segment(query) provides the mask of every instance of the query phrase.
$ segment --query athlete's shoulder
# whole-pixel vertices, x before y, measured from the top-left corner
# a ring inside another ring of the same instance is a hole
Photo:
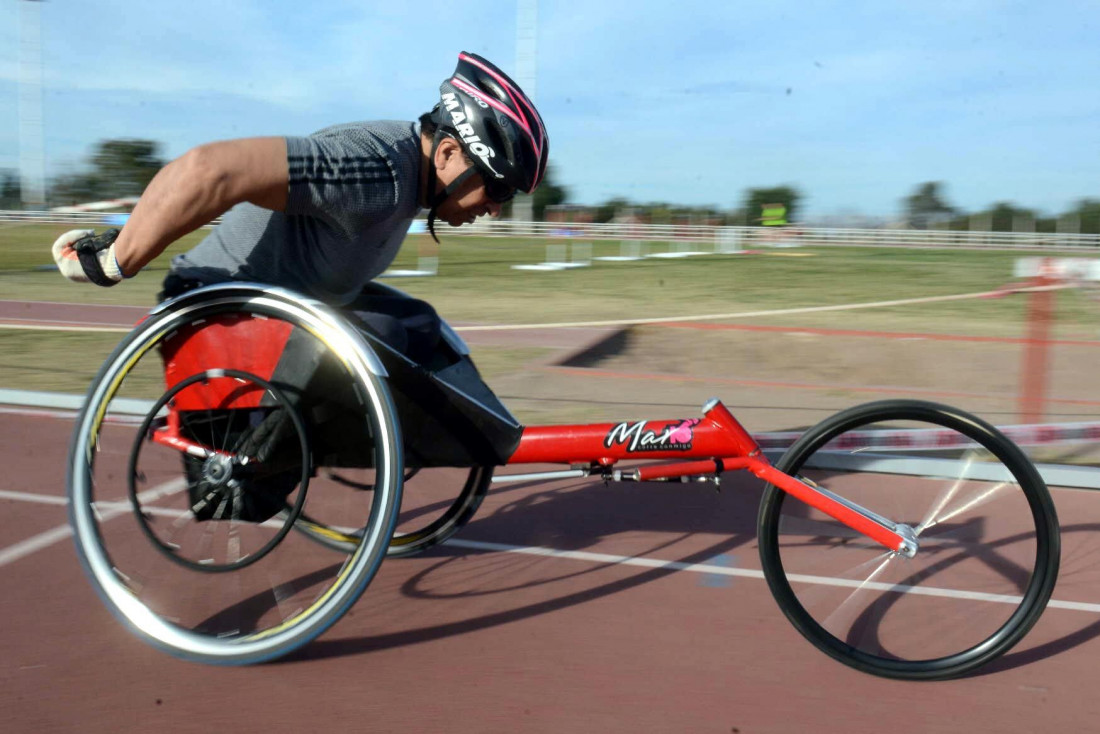
[[[414,122],[390,120],[375,120],[343,123],[326,127],[313,133],[309,137],[317,139],[338,140],[369,145],[384,150],[419,141],[419,124]]]
[[[419,157],[419,128],[415,123],[394,121],[347,122],[325,128],[307,136],[287,138],[289,193],[286,213],[320,216],[343,221],[340,229],[350,231],[366,222],[389,218],[416,208]]]

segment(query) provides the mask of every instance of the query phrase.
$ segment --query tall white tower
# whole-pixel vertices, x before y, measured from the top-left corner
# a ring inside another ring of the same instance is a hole
[[[518,0],[516,30],[516,57],[513,77],[519,86],[536,105],[536,66],[537,0]],[[516,200],[513,206],[513,218],[517,220],[529,221],[533,219],[533,210],[531,196]]]
[[[27,208],[44,208],[46,202],[41,79],[40,0],[20,0],[20,34],[19,57],[20,66],[19,87],[19,140],[21,187],[23,204]]]

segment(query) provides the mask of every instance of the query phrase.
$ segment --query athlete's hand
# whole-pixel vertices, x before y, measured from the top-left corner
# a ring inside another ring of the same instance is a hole
[[[91,282],[101,286],[110,287],[121,281],[124,276],[118,264],[115,254],[114,242],[120,231],[116,229],[111,229],[97,236],[93,230],[72,230],[62,235],[54,243],[52,247],[53,256],[62,275],[75,282]]]

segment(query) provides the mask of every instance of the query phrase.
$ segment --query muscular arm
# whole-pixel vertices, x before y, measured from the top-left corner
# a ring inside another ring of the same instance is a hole
[[[288,193],[288,168],[285,138],[265,137],[211,143],[192,149],[160,170],[149,184],[115,243],[115,255],[124,274],[133,275],[155,258],[174,241],[208,223],[235,205],[244,202],[277,211],[285,210]]]

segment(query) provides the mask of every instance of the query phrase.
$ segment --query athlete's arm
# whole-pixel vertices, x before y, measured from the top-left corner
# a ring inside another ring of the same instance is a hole
[[[247,202],[276,211],[285,210],[288,192],[288,168],[285,138],[264,137],[215,142],[194,148],[161,169],[149,184],[115,242],[115,256],[124,275],[133,275],[155,258],[174,241],[208,223],[237,204]]]

